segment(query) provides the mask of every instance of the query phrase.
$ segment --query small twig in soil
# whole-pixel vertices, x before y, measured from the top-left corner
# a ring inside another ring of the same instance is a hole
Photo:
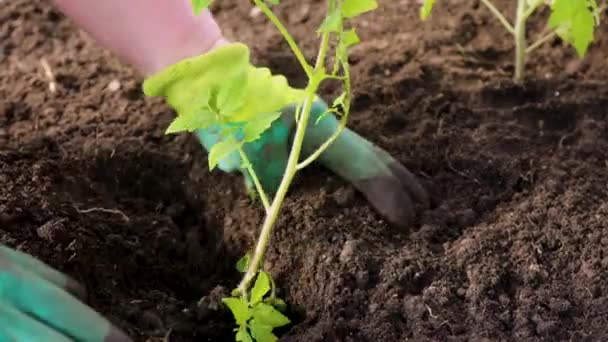
[[[432,310],[428,304],[425,304],[425,306],[427,309],[429,314],[432,318],[437,320],[439,317],[434,315],[432,311]]]
[[[54,74],[49,64],[46,60],[45,58],[41,58],[40,62],[46,76],[49,82],[49,89],[51,93],[55,93],[56,91],[56,83]]]
[[[425,304],[425,306],[427,309],[430,317],[436,320],[439,320],[440,317],[433,314],[432,310],[428,304]],[[447,325],[450,330],[452,330],[448,320],[443,320],[445,321],[441,322],[440,326]]]
[[[130,218],[125,214],[121,211],[117,209],[96,208],[91,208],[82,210],[76,207],[73,207],[78,211],[76,212],[84,214],[94,212],[100,212],[114,214],[121,216],[126,222],[130,222]]]
[[[562,149],[564,144],[565,140],[575,135],[576,133],[576,131],[569,133],[562,136],[559,141],[558,144],[558,149]]]
[[[170,337],[172,332],[172,328],[169,328],[163,339],[164,342],[170,342]]]
[[[449,152],[449,150],[446,150],[445,157],[446,160],[448,165],[448,168],[455,173],[467,179],[469,179],[473,181],[479,185],[481,185],[481,182],[475,178],[472,177],[466,174],[465,173],[454,168],[448,156]]]

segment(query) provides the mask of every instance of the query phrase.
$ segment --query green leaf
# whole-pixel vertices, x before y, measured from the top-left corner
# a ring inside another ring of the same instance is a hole
[[[245,100],[247,87],[247,73],[239,73],[234,77],[225,81],[217,91],[217,110],[224,116],[233,116],[243,105]]]
[[[193,104],[200,100],[201,96],[205,96],[214,88],[214,96],[208,97],[208,104],[214,103],[223,110],[230,112],[229,116],[223,117],[222,122],[226,124],[231,123],[241,124],[255,119],[261,113],[274,113],[291,104],[302,102],[306,96],[306,92],[301,89],[294,88],[289,85],[285,76],[272,74],[269,68],[253,66],[250,61],[249,47],[241,43],[232,43],[213,50],[205,54],[183,60],[170,66],[147,78],[143,85],[144,95],[149,96],[161,96],[166,97],[168,104],[180,115],[190,110]],[[243,80],[244,90],[235,80]],[[239,94],[239,96],[230,96],[234,94]]]
[[[420,17],[422,20],[426,20],[430,15],[435,4],[436,0],[424,0],[424,1],[421,8],[420,9]]]
[[[261,302],[264,296],[270,289],[270,283],[269,276],[265,271],[260,271],[258,275],[251,294],[251,303],[254,304]]]
[[[264,113],[257,116],[254,120],[247,122],[243,129],[244,131],[244,142],[251,142],[257,140],[266,130],[270,128],[273,122],[281,116],[280,111],[275,113]]]
[[[290,87],[285,76],[279,75],[271,75],[269,68],[252,68],[248,68],[248,73],[247,92],[244,103],[236,114],[230,117],[230,120],[237,122],[246,122],[256,120],[260,113],[274,113],[278,112],[285,107],[291,104],[303,101],[305,97],[305,91]]]
[[[236,266],[237,270],[242,273],[246,272],[247,269],[251,260],[251,255],[250,253],[246,253],[243,257],[238,260]]]
[[[244,298],[240,297],[238,298],[223,298],[222,301],[230,310],[235,318],[236,322],[239,326],[245,326],[248,320],[252,317],[252,313],[247,303]]]
[[[375,0],[344,0],[342,7],[342,15],[346,18],[352,18],[373,10],[379,6]]]
[[[333,102],[332,107],[344,106],[345,105],[344,103],[346,96],[346,92],[342,92]]]
[[[349,47],[358,44],[360,41],[359,37],[356,32],[355,29],[351,29],[342,33],[342,43],[345,47]]]
[[[271,305],[281,312],[283,312],[287,309],[287,305],[285,301],[279,298],[271,298],[269,297],[264,300],[265,303]]]
[[[207,9],[209,7],[213,0],[192,0],[192,6],[195,14],[198,15],[202,12],[203,9]]]
[[[264,303],[258,303],[253,307],[252,311],[252,315],[256,322],[274,328],[283,326],[290,323],[290,320],[284,315],[272,306],[268,304]]]
[[[272,332],[272,327],[264,325],[254,321],[250,327],[251,332],[254,339],[259,342],[275,342],[279,340]]]
[[[202,110],[198,112],[196,111],[186,112],[176,117],[169,126],[164,134],[170,134],[182,132],[186,131],[191,132],[197,129],[204,129],[214,124],[219,123],[214,112]]]
[[[252,338],[247,330],[246,326],[241,326],[237,332],[236,335],[236,339],[235,337],[236,342],[253,342],[253,340]]]
[[[586,54],[588,48],[594,38],[594,29],[597,22],[594,10],[597,6],[595,0],[555,0],[551,8],[552,10],[548,23],[549,27],[554,30],[566,42],[574,46],[579,56],[582,57]]]
[[[317,31],[317,33],[321,33],[326,32],[326,33],[339,31],[342,24],[342,17],[341,13],[339,9],[334,9],[324,20],[321,25]]]
[[[208,159],[209,159],[209,167],[212,171],[217,165],[217,164],[231,153],[235,151],[240,147],[242,143],[238,142],[233,136],[229,136],[228,138],[218,143],[211,148]]]

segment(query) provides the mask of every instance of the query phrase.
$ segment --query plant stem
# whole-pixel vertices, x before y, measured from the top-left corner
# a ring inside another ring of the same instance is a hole
[[[554,38],[557,34],[554,30],[539,39],[528,47],[526,50],[526,53],[529,54],[537,48],[539,47],[546,42]]]
[[[259,180],[259,179],[254,171],[253,167],[248,158],[246,154],[241,147],[239,150],[240,155],[247,167],[246,167],[249,173],[253,180],[257,190],[263,203],[266,212],[268,212],[270,205],[268,198]]]
[[[537,0],[537,1],[527,8],[524,14],[524,17],[527,19],[531,16],[538,7],[544,3],[544,0]]]
[[[316,89],[307,89],[307,96],[302,107],[302,113],[298,122],[297,127],[285,172],[279,187],[264,221],[253,256],[245,275],[238,287],[239,291],[242,295],[246,293],[250,283],[256,274],[266,250],[272,229],[278,217],[283,202],[290,185],[297,172],[297,167],[308,121],[310,115],[312,102],[315,95]],[[324,67],[325,58],[329,43],[329,33],[323,33],[321,40],[319,52],[313,74]],[[312,74],[309,78],[309,82],[313,79]],[[256,0],[256,4],[260,1]]]
[[[527,0],[518,0],[517,7],[515,27],[514,36],[516,48],[515,55],[515,69],[514,80],[518,82],[522,81],[524,77],[524,73],[526,62],[527,56],[526,49],[526,20],[527,22],[526,12]]]
[[[342,132],[346,126],[347,120],[346,114],[341,120],[338,129],[312,154],[303,161],[297,165],[297,169],[300,170],[306,167],[316,160],[320,156],[338,137]]]
[[[481,0],[481,1],[495,16],[507,30],[510,34],[515,34],[515,29],[513,26],[497,8],[492,4],[490,0]]]
[[[351,92],[350,73],[349,66],[347,63],[343,63],[344,75],[344,82],[346,94],[346,105],[345,109],[344,114],[341,119],[340,124],[338,128],[334,134],[329,138],[312,154],[305,160],[301,162],[297,165],[298,170],[305,168],[320,156],[338,137],[346,127],[347,122],[350,111],[350,97]]]
[[[280,32],[283,36],[289,45],[302,67],[308,78],[312,78],[312,68],[306,60],[301,50],[296,43],[286,28],[276,16],[264,2],[263,0],[254,0],[255,5],[257,5],[260,9],[268,18]]]

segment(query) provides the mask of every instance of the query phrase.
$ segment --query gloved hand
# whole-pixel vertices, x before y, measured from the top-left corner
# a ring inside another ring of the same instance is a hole
[[[303,99],[304,91],[291,88],[283,76],[270,74],[268,69],[255,67],[250,64],[248,47],[235,43],[218,48],[200,56],[181,61],[148,78],[144,83],[144,93],[149,96],[164,96],[178,114],[193,117],[200,113],[198,121],[206,123],[203,129],[190,127],[207,152],[222,139],[222,133],[228,127],[250,120],[258,114],[281,111],[282,115],[257,140],[244,143],[243,148],[265,191],[271,194],[277,190],[287,163],[292,137],[296,127],[295,114],[296,105]],[[415,218],[416,206],[426,209],[429,205],[429,196],[414,175],[386,152],[349,129],[345,129],[317,160],[323,165],[355,186],[366,197],[373,207],[393,225],[404,227],[411,225]],[[241,105],[233,108],[236,114],[227,113],[224,122],[209,124],[209,119],[202,119],[205,111],[201,109],[201,103],[208,101],[208,93],[222,82],[231,80],[246,84],[246,97],[237,101]],[[338,120],[330,113],[317,122],[318,118],[329,109],[323,100],[317,98],[313,104],[303,145],[301,160],[312,153],[338,129]],[[246,186],[252,187],[251,177],[243,166],[239,153],[235,151],[224,158],[218,165],[224,172],[241,172],[245,177]],[[238,128],[233,135],[240,142],[245,135]]]
[[[0,341],[5,342],[67,342],[71,341],[86,342],[130,342],[131,339],[90,308],[78,300],[75,296],[84,296],[84,290],[72,280],[29,255],[13,250],[5,246],[0,245]]]

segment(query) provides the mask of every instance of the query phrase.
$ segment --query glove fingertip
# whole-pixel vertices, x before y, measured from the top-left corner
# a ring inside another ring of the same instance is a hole
[[[83,301],[87,298],[87,292],[84,286],[83,286],[74,280],[70,278],[65,282],[64,289],[71,294],[79,299]]]
[[[109,333],[104,340],[104,342],[132,342],[133,340],[124,333],[115,327],[112,326]]]

